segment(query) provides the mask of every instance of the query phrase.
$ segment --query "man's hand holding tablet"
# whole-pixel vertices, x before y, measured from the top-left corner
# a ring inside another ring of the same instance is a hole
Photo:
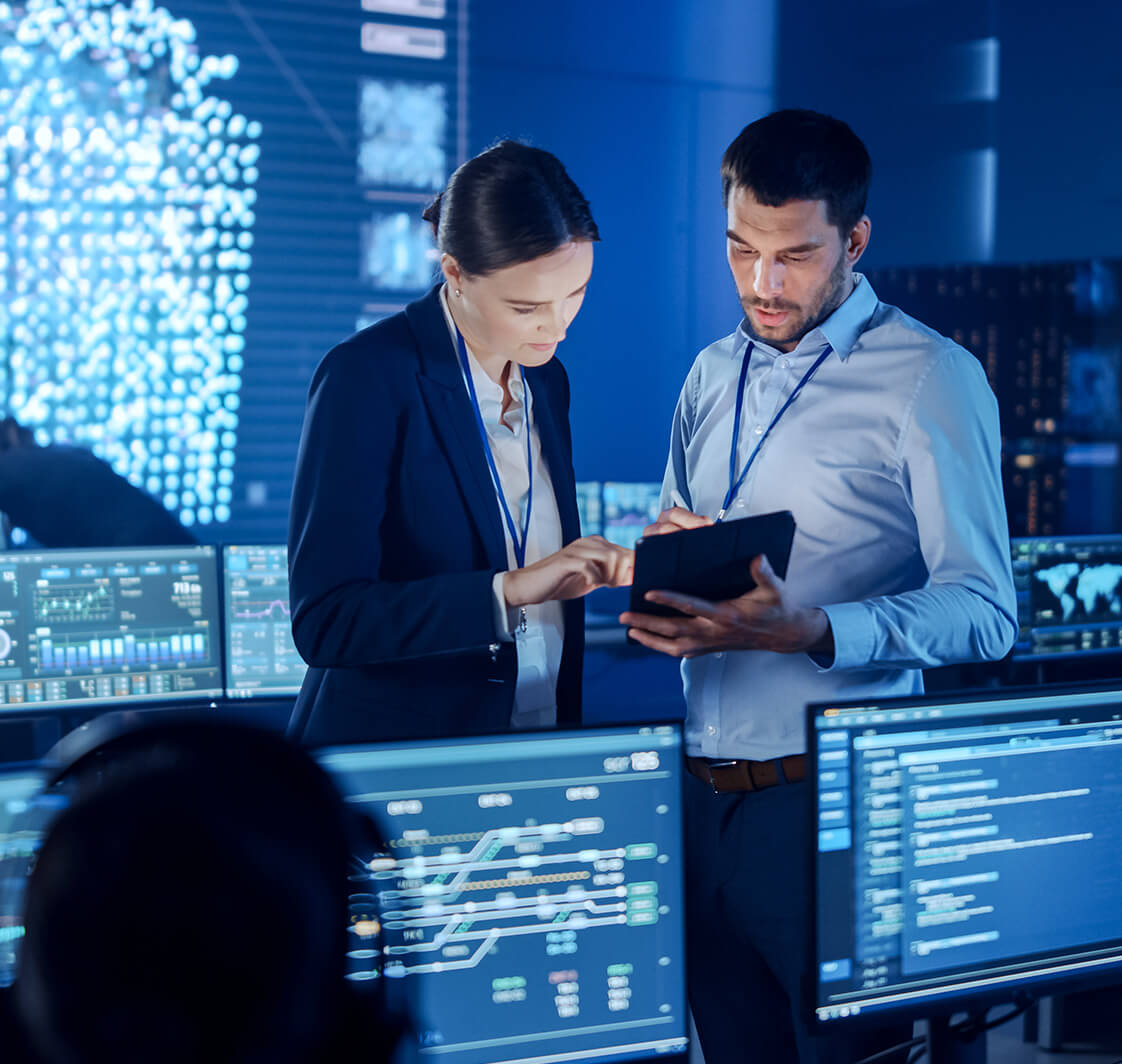
[[[619,616],[631,639],[651,649],[679,658],[733,650],[767,650],[780,653],[809,652],[825,666],[833,659],[833,641],[828,619],[823,610],[794,604],[786,591],[784,578],[795,526],[792,516],[784,512],[716,524],[710,519],[678,505],[661,513],[657,521],[647,528],[637,550],[631,609]],[[680,541],[659,545],[651,538],[683,535]],[[641,610],[642,604],[651,604],[658,614]],[[768,559],[774,558],[779,574]]]

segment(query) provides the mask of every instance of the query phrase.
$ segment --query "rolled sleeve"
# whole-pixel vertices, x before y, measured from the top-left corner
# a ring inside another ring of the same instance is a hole
[[[898,459],[901,479],[916,524],[919,546],[929,575],[925,587],[824,608],[834,630],[836,654],[829,671],[867,667],[926,668],[962,662],[996,660],[1009,650],[1016,633],[1016,612],[1007,527],[1000,477],[1000,441],[996,403],[979,364],[963,350],[949,348],[922,379],[901,437]]]

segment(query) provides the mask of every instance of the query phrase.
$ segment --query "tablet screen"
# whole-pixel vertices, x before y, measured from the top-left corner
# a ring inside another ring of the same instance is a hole
[[[772,568],[781,579],[785,578],[795,529],[794,516],[788,511],[779,511],[668,534],[645,537],[637,543],[635,570],[630,600],[631,611],[670,616],[680,612],[645,600],[644,595],[651,590],[670,590],[692,595],[711,601],[723,601],[744,594],[756,585],[750,571],[750,562],[761,553],[767,556]]]

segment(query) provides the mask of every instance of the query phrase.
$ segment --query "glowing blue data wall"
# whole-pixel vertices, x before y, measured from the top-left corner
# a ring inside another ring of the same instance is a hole
[[[193,24],[145,3],[111,5],[95,0],[61,0],[18,8],[0,4],[0,109],[6,120],[0,147],[0,323],[4,371],[0,376],[0,406],[38,429],[39,438],[87,443],[189,524],[229,519],[251,269],[261,124],[232,107],[223,90],[238,68],[237,57],[200,54]]]
[[[673,403],[697,348],[734,328],[739,312],[724,256],[718,160],[736,131],[771,107],[775,16],[772,2],[693,4],[680,0],[604,5],[582,0],[560,6],[460,0],[166,0],[42,0],[30,6],[0,5],[0,95],[7,125],[0,147],[0,405],[32,426],[40,439],[85,442],[209,540],[276,542],[284,539],[295,454],[311,372],[328,347],[422,294],[436,273],[432,238],[419,213],[461,159],[508,135],[557,152],[588,197],[602,233],[590,295],[561,352],[573,384],[572,421],[577,472],[581,479],[655,481],[661,476]]]
[[[283,540],[295,452],[309,379],[316,362],[332,343],[426,291],[435,273],[431,234],[419,215],[464,151],[465,70],[460,49],[462,5],[456,0],[316,0],[303,3],[172,1],[160,8],[148,0],[44,0],[27,6],[0,4],[0,98],[6,125],[0,144],[0,407],[35,429],[39,442],[70,441],[90,446],[205,537],[231,539],[230,527],[266,531],[236,538]]]

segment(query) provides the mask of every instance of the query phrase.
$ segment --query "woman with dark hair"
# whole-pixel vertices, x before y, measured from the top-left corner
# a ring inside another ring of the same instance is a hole
[[[633,555],[599,537],[580,538],[568,421],[569,388],[565,371],[553,355],[585,297],[598,233],[586,200],[554,155],[505,140],[462,165],[423,216],[435,226],[443,281],[405,310],[363,330],[329,352],[313,376],[294,481],[289,540],[293,636],[309,666],[289,730],[309,744],[469,733],[579,723],[584,595],[596,587],[630,583]]]

